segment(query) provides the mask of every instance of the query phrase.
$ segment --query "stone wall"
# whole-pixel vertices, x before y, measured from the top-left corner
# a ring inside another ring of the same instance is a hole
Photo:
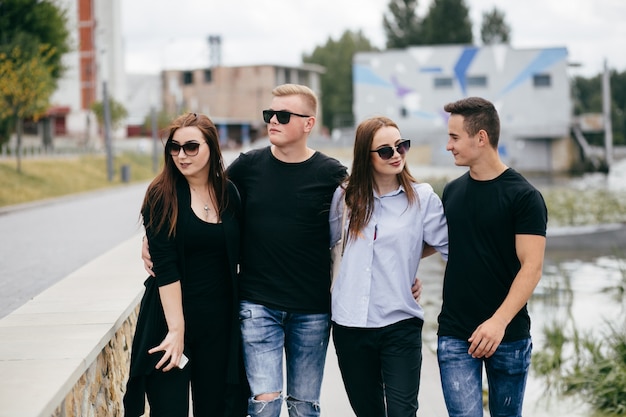
[[[80,378],[62,403],[56,409],[52,417],[120,417],[124,416],[122,402],[130,365],[130,352],[138,314],[139,305],[122,324],[113,337],[86,371]]]

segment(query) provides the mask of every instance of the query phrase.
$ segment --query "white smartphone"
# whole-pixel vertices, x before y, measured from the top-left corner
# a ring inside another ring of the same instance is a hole
[[[183,369],[189,361],[188,357],[183,353],[179,362],[178,367],[178,368]]]

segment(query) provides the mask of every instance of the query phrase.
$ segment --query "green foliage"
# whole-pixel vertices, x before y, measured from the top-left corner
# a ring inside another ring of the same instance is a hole
[[[387,48],[404,48],[409,46],[424,45],[459,44],[469,44],[473,43],[472,26],[469,16],[469,11],[463,0],[434,0],[431,4],[427,14],[422,21],[417,15],[416,11],[418,4],[418,0],[390,0],[388,5],[389,13],[383,16],[383,25],[387,39]]]
[[[434,0],[431,4],[428,13],[423,21],[423,39],[425,44],[435,45],[448,44],[473,44],[472,24],[469,17],[469,12],[464,0]]]
[[[13,118],[38,117],[47,110],[50,96],[54,92],[55,86],[49,61],[54,51],[48,46],[42,45],[38,56],[25,55],[20,47],[16,46],[8,53],[0,52],[0,118]]]
[[[626,327],[624,322],[621,329],[607,323],[608,329],[605,334],[595,338],[590,335],[579,336],[574,329],[572,337],[566,335],[562,325],[555,324],[553,327],[544,329],[544,334],[546,338],[545,346],[533,357],[533,370],[545,377],[549,387],[564,395],[576,395],[592,407],[596,415],[609,416],[626,416]],[[566,348],[570,349],[573,353],[566,358],[563,353]]]
[[[388,5],[389,13],[383,16],[383,26],[387,40],[386,45],[388,49],[403,48],[414,45],[421,45],[425,43],[422,38],[421,27],[422,23],[416,13],[418,2],[417,0],[390,0]]]
[[[579,115],[585,113],[602,113],[602,73],[590,78],[579,77],[574,77],[571,84],[571,89],[575,115]],[[611,101],[611,119],[613,131],[613,142],[617,145],[626,145],[626,71],[620,72],[614,71],[610,71]],[[584,134],[591,144],[601,146],[605,143],[603,134],[598,134],[594,135]]]
[[[0,52],[9,53],[18,45],[26,57],[38,57],[41,46],[46,45],[52,52],[48,60],[51,70],[52,79],[57,80],[63,74],[62,56],[71,49],[69,33],[67,26],[67,12],[59,7],[55,1],[51,0],[1,0],[0,5]]]
[[[626,222],[626,194],[600,189],[569,189],[554,188],[542,192],[547,205],[550,226],[575,226],[619,222]]]
[[[168,113],[164,110],[160,110],[157,114],[157,137],[160,132],[168,127],[171,121],[175,119],[176,116]],[[145,116],[143,123],[143,128],[145,132],[151,132],[152,128],[152,116],[150,113]]]
[[[311,55],[303,55],[303,63],[314,63],[326,67],[326,72],[321,76],[322,124],[330,129],[341,126],[352,125],[354,121],[352,112],[353,102],[352,60],[355,53],[376,50],[361,31],[353,32],[348,30],[344,32],[339,40],[328,39],[325,45],[316,47]]]
[[[510,37],[511,29],[510,25],[506,23],[504,12],[495,7],[490,12],[484,12],[482,17],[481,32],[481,39],[484,45],[503,44],[510,44]]]
[[[120,126],[124,119],[128,116],[128,112],[123,104],[117,101],[113,97],[109,97],[110,120],[113,128],[116,128]],[[104,106],[102,101],[98,101],[91,104],[91,110],[95,113],[97,119],[100,126],[104,126]]]

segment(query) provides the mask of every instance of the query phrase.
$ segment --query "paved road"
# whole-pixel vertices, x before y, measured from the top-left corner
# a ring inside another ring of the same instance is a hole
[[[27,301],[96,257],[126,240],[141,229],[139,211],[148,182],[144,182],[56,199],[43,201],[32,204],[0,208],[0,318],[4,317]],[[140,257],[140,247],[136,254]]]

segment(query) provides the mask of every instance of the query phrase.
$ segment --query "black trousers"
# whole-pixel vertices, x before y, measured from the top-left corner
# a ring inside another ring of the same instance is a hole
[[[344,384],[351,406],[357,417],[415,417],[418,406],[418,395],[422,358],[422,334],[423,321],[414,317],[382,328],[355,328],[340,326],[333,322],[333,339]]]
[[[227,314],[217,315],[213,312],[209,315],[187,315],[186,320],[185,353],[189,358],[189,362],[183,370],[176,368],[166,373],[156,369],[146,380],[146,393],[150,407],[150,417],[189,417],[189,389],[191,384],[191,392],[194,417],[206,417],[223,416],[226,408],[227,390],[227,360],[230,347],[230,327],[229,310],[225,309]]]

